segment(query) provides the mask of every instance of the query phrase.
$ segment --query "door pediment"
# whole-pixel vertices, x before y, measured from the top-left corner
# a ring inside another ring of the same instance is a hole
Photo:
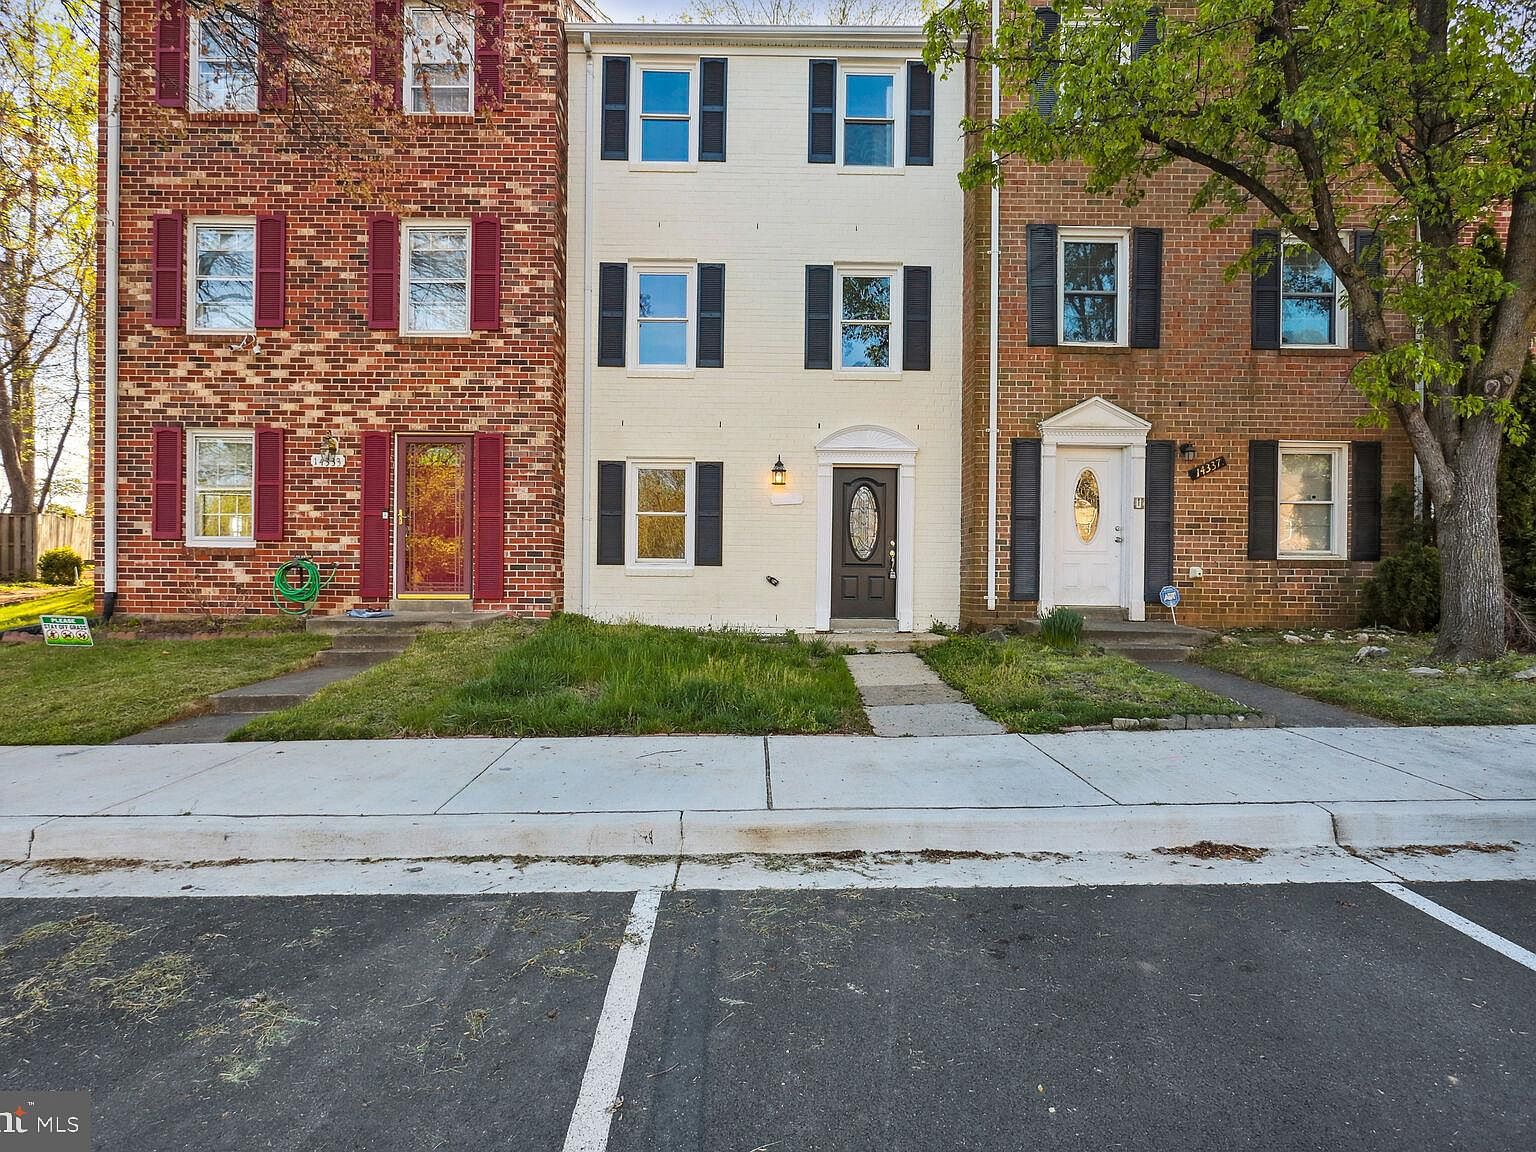
[[[1090,443],[1104,445],[1145,444],[1151,423],[1102,397],[1095,396],[1040,422],[1042,442],[1047,445],[1058,443]]]

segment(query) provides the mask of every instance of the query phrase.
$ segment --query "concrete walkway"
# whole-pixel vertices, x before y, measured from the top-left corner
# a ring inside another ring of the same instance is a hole
[[[914,852],[1007,853],[1144,851],[1211,840],[1266,848],[1536,842],[1536,727],[1276,730],[957,736],[889,740],[844,736],[408,740],[145,746],[0,748],[0,860],[132,859],[184,861],[387,859],[470,857],[692,857],[738,853]]]
[[[1005,733],[1004,727],[980,713],[961,693],[947,686],[919,656],[909,652],[849,656],[845,658],[876,736],[891,737],[990,735]]]
[[[1203,665],[1179,662],[1143,661],[1145,667],[1223,696],[1235,699],[1274,719],[1279,727],[1316,728],[1391,727],[1386,722],[1337,706]]]

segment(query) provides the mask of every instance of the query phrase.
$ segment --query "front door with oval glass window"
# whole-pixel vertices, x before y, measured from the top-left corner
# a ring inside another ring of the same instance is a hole
[[[1121,449],[1062,448],[1058,448],[1056,482],[1056,604],[1076,606],[1118,606],[1124,604],[1122,568],[1125,528],[1122,509],[1123,455]]]
[[[838,468],[834,470],[834,490],[838,501],[831,540],[833,567],[831,617],[835,618],[894,618],[896,614],[896,498],[897,470],[893,468]]]

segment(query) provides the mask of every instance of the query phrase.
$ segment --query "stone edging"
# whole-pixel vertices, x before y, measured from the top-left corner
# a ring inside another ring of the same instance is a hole
[[[1182,714],[1159,718],[1116,718],[1107,724],[1065,727],[1061,733],[1115,731],[1166,731],[1252,729],[1268,729],[1277,727],[1276,717],[1258,713],[1247,713],[1238,715]]]

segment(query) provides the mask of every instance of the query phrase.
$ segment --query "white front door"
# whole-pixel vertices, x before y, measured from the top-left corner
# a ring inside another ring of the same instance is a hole
[[[1055,559],[1055,604],[1077,606],[1123,606],[1122,552],[1125,533],[1122,517],[1123,451],[1117,448],[1061,448],[1057,451]]]

